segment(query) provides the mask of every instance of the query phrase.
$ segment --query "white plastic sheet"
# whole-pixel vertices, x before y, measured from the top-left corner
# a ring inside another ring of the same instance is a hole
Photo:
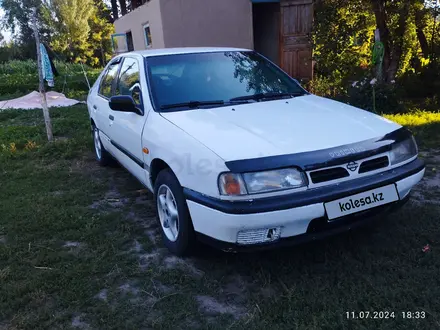
[[[42,108],[40,95],[39,92],[34,91],[29,94],[19,98],[4,101],[0,101],[0,110],[11,109],[29,109]],[[47,102],[49,107],[66,107],[74,105],[82,102],[78,101],[78,100],[66,98],[64,94],[51,91],[51,92],[46,93]]]

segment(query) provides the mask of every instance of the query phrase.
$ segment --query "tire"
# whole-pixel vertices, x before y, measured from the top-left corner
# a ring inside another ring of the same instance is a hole
[[[92,126],[92,131],[93,139],[94,143],[95,157],[100,166],[106,166],[112,163],[113,159],[112,157],[106,150],[102,144],[101,140],[99,136],[99,131],[97,127],[93,125]]]
[[[192,222],[182,188],[173,172],[169,168],[161,171],[156,179],[154,189],[154,199],[156,207],[156,215],[161,229],[164,245],[168,248],[170,252],[178,256],[188,255],[192,253],[196,244],[196,238]]]

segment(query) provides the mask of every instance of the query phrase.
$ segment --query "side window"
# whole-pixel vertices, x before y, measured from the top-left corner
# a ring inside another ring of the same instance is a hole
[[[152,47],[152,40],[150,27],[149,23],[148,23],[143,26],[145,42],[146,46],[146,48],[148,48]]]
[[[99,94],[108,98],[112,97],[112,86],[115,79],[116,78],[119,66],[119,63],[117,63],[110,65],[110,66],[104,76],[103,76],[99,90]]]
[[[136,104],[140,105],[141,103],[140,75],[139,66],[137,60],[132,58],[125,58],[121,69],[117,86],[116,95],[127,95],[132,96]]]

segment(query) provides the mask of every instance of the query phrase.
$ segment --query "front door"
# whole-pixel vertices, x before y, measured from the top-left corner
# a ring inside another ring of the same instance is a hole
[[[144,169],[144,156],[142,148],[142,133],[147,117],[145,113],[143,115],[135,113],[110,110],[109,119],[111,123],[111,127],[109,135],[115,151],[118,155],[118,160],[133,174],[142,182],[146,184],[148,176]],[[139,108],[144,110],[141,92],[140,71],[140,65],[136,57],[124,57],[115,89],[115,95],[128,95],[132,97]]]
[[[311,37],[313,18],[313,0],[281,0],[280,4],[281,8],[280,45],[280,59],[281,67],[292,77],[298,79],[311,80],[313,76],[312,57],[312,50]]]

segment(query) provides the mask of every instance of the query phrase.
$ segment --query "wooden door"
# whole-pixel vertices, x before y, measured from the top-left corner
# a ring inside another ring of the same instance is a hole
[[[281,8],[280,45],[280,60],[281,66],[288,74],[297,79],[309,80],[313,78],[312,51],[311,36],[313,21],[313,0],[281,0],[280,4]]]

